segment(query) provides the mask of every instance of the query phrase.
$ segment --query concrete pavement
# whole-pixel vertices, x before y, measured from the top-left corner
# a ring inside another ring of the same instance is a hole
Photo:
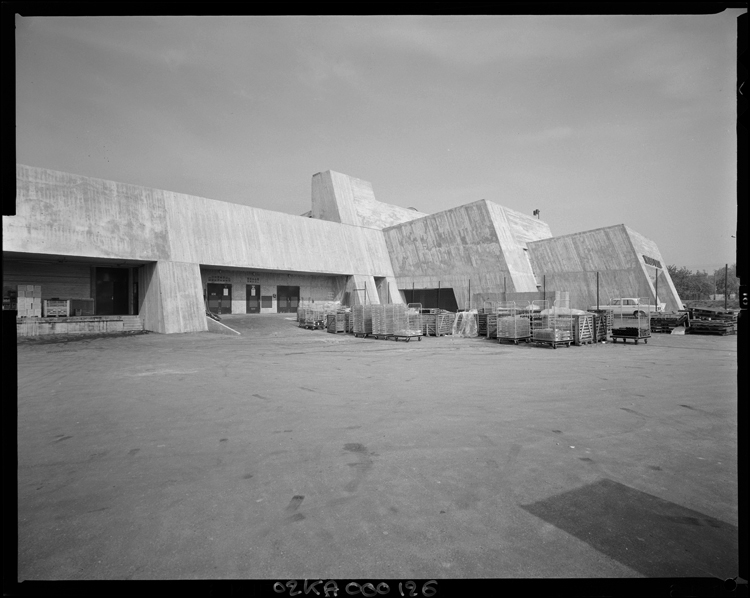
[[[612,344],[565,348],[503,345],[484,339],[426,338],[421,342],[380,341],[299,329],[291,316],[225,316],[222,321],[242,333],[239,337],[204,333],[85,339],[63,343],[23,342],[18,343],[19,579],[222,579],[544,577],[732,577],[737,574],[736,337],[654,335],[648,344]]]

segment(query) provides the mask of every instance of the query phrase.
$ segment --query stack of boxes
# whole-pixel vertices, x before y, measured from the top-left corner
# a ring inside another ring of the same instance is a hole
[[[41,285],[18,285],[17,289],[17,317],[42,317],[42,300]]]

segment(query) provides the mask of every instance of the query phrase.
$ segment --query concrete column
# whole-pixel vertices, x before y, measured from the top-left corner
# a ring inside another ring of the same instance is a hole
[[[176,333],[206,331],[207,327],[199,264],[164,261],[158,261],[144,266],[142,270],[142,279],[139,291],[142,295],[140,314],[144,323],[144,329],[161,333]]]

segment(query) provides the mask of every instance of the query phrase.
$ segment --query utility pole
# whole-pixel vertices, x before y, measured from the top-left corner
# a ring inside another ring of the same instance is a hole
[[[725,264],[725,276],[724,297],[724,309],[726,312],[727,308],[727,302],[728,288],[727,290],[728,282],[728,264]]]

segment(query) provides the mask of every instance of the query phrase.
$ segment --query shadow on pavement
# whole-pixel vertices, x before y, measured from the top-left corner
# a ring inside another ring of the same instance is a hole
[[[521,507],[530,513],[585,542],[597,550],[648,577],[700,577],[709,576],[725,579],[736,576],[738,567],[737,552],[738,527],[611,480],[603,480]]]

